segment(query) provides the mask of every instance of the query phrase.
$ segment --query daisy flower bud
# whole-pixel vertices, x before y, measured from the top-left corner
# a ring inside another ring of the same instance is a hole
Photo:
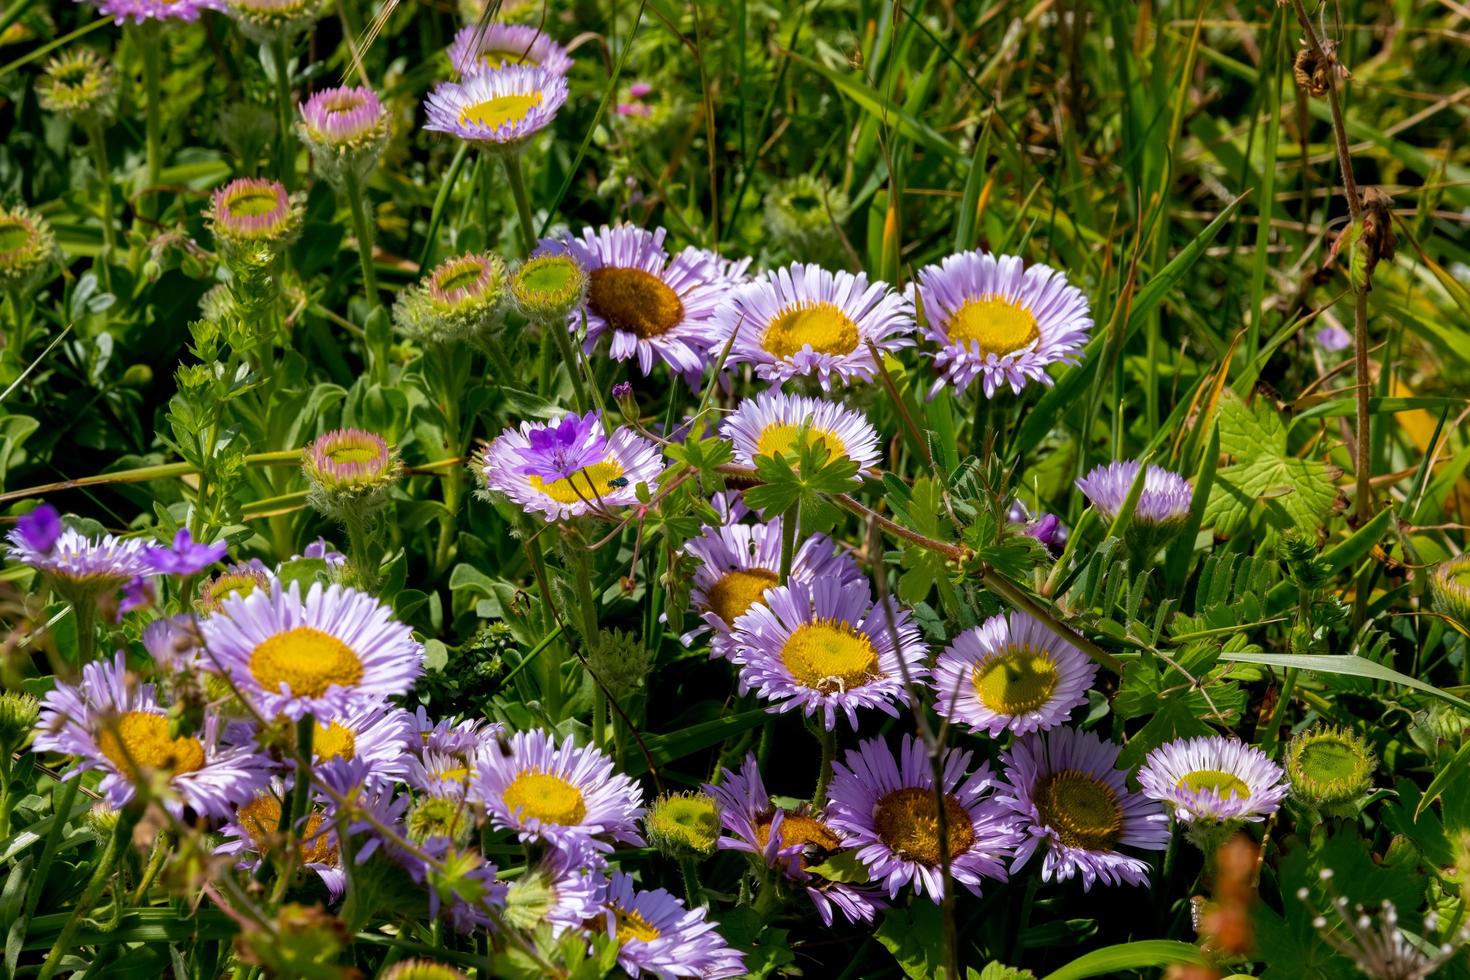
[[[1429,585],[1435,607],[1464,628],[1470,629],[1470,555],[1462,555],[1440,563],[1431,573]]]
[[[90,48],[77,47],[52,59],[46,65],[43,77],[36,82],[36,91],[41,108],[84,123],[111,118],[116,106],[116,83],[114,69],[103,57]]]
[[[503,261],[494,254],[469,253],[445,260],[430,272],[420,283],[401,292],[393,310],[394,322],[400,332],[421,344],[444,344],[481,335],[499,324],[506,297],[506,274]]]
[[[381,980],[466,980],[465,974],[450,966],[423,959],[401,960],[378,975]]]
[[[374,92],[368,87],[343,87],[321,90],[299,106],[301,119],[297,130],[310,151],[315,165],[330,182],[340,186],[345,175],[350,173],[362,179],[374,168],[390,136],[387,112]]]
[[[1193,500],[1193,489],[1187,480],[1158,466],[1149,465],[1144,475],[1144,484],[1125,533],[1129,545],[1138,555],[1147,558],[1176,535],[1187,522]],[[1125,505],[1142,464],[1135,460],[1125,460],[1096,467],[1075,483],[1105,520],[1111,522]]]
[[[325,0],[226,0],[225,9],[248,38],[265,44],[280,39],[288,40],[311,27],[325,13],[326,5]]]
[[[794,255],[805,256],[830,245],[833,237],[833,225],[843,225],[850,213],[850,204],[847,195],[830,184],[825,178],[804,173],[780,182],[773,186],[765,198],[764,227],[774,243]]]
[[[509,65],[524,65],[542,68],[554,74],[566,76],[573,63],[565,49],[535,27],[494,22],[484,26],[478,22],[463,28],[457,33],[449,50],[449,57],[457,73],[463,77]]]
[[[1289,745],[1286,756],[1286,769],[1294,796],[1315,807],[1337,807],[1350,804],[1371,788],[1371,777],[1376,765],[1376,756],[1365,740],[1345,728],[1334,726],[1321,726],[1299,733]]]
[[[516,308],[526,319],[536,323],[555,323],[565,319],[585,304],[589,280],[586,272],[576,260],[567,255],[546,254],[531,258],[520,266],[511,277],[509,283],[510,293]]]
[[[59,254],[52,229],[47,221],[34,211],[19,205],[12,208],[0,207],[0,289],[23,291],[34,288],[49,279],[59,259]]]
[[[9,756],[19,750],[30,738],[38,720],[40,707],[39,701],[26,693],[0,692],[0,751]]]
[[[401,473],[401,465],[394,451],[381,436],[356,429],[346,428],[327,432],[303,450],[303,468],[311,487],[309,500],[318,510],[335,517],[364,517],[381,507],[386,500],[388,489]]]
[[[302,208],[290,199],[283,184],[272,179],[240,178],[215,191],[207,219],[217,240],[227,252],[250,253],[262,249],[279,254],[301,228]]]
[[[721,829],[720,811],[715,799],[703,793],[688,792],[664,795],[655,801],[644,818],[644,829],[650,844],[666,856],[674,859],[687,858],[707,858],[715,852]]]

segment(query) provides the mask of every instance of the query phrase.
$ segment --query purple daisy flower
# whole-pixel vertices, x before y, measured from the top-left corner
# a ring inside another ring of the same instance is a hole
[[[874,880],[885,882],[890,898],[911,881],[917,893],[939,904],[944,892],[938,804],[934,789],[933,770],[923,743],[906,734],[897,760],[882,738],[871,738],[845,753],[845,764],[834,762],[829,823],[846,836]],[[982,878],[1006,880],[1005,860],[1022,841],[1013,816],[990,795],[996,783],[988,763],[982,763],[973,773],[967,772],[972,754],[951,748],[944,754],[942,779],[943,803],[951,878],[978,896]]]
[[[384,701],[364,700],[330,716],[319,717],[313,734],[312,753],[315,774],[341,769],[355,763],[362,763],[365,786],[393,785],[403,781],[409,770],[416,733],[414,717],[407,712]],[[232,725],[231,737],[241,742],[254,742],[255,725],[245,722],[236,733]]]
[[[449,134],[488,150],[517,151],[531,138],[549,125],[568,96],[566,78],[544,68],[521,65],[507,65],[495,70],[476,73],[460,82],[441,83],[427,97],[425,105],[427,117],[425,130]]]
[[[660,978],[693,977],[709,980],[743,976],[746,972],[743,954],[728,945],[706,918],[707,909],[691,910],[664,889],[637,890],[630,875],[615,871],[609,881],[600,918],[605,929],[619,944],[618,965],[632,977],[652,976]]]
[[[187,528],[179,528],[170,547],[147,547],[144,552],[144,558],[154,572],[182,577],[196,574],[223,558],[228,550],[228,543],[223,541],[212,544],[202,544],[194,541]]]
[[[1139,774],[1140,785],[1147,796],[1172,808],[1180,822],[1260,821],[1276,811],[1290,788],[1284,770],[1258,749],[1234,738],[1214,736],[1174,740],[1152,750]]]
[[[219,0],[95,0],[94,4],[99,14],[113,18],[116,24],[121,25],[129,21],[140,24],[150,20],[176,20],[190,22],[197,20],[203,10],[222,10]]]
[[[279,830],[284,805],[289,807],[290,785],[278,778],[273,780],[230,815],[231,819],[220,829],[225,841],[214,849],[216,854],[237,856],[236,868],[252,871],[258,867],[263,856],[290,846],[291,838]],[[331,804],[314,791],[312,804],[299,830],[299,857],[303,866],[316,874],[326,886],[333,901],[340,899],[345,892],[347,881],[346,871],[342,864],[340,842]]]
[[[587,333],[584,349],[590,354],[603,334],[611,334],[609,356],[618,361],[636,358],[642,374],[650,374],[657,359],[694,384],[704,372],[716,334],[712,317],[728,286],[717,264],[701,251],[690,247],[671,258],[663,246],[667,231],[661,227],[651,231],[622,223],[614,227],[584,228],[581,236],[543,241],[541,253],[568,255],[588,273],[588,289],[585,310]],[[575,332],[582,320],[583,309],[570,312],[567,325]]]
[[[708,784],[702,788],[719,803],[721,824],[731,835],[719,839],[718,849],[747,852],[804,889],[815,906],[825,926],[832,925],[834,905],[849,922],[872,922],[877,911],[887,905],[877,888],[833,881],[811,874],[807,869],[846,847],[844,837],[828,825],[827,816],[804,805],[794,811],[775,806],[764,785],[754,755],[747,755],[738,774],[726,768],[718,785]]]
[[[122,539],[107,533],[94,540],[70,528],[55,533],[54,524],[44,515],[34,522],[18,524],[8,535],[10,557],[41,572],[60,588],[74,594],[79,590],[98,593],[117,589],[133,579],[151,572],[143,541],[136,539]]]
[[[736,462],[753,467],[757,456],[785,456],[789,462],[796,462],[803,447],[819,441],[833,460],[844,457],[853,461],[862,470],[876,468],[881,460],[878,433],[864,415],[837,402],[768,390],[756,396],[743,400],[735,411],[721,423],[721,434],[732,441]]]
[[[1054,363],[1075,363],[1093,325],[1087,299],[1062,273],[1041,263],[1024,269],[1022,258],[975,250],[949,256],[940,263],[922,268],[912,289],[923,317],[925,337],[941,348],[933,357],[939,376],[929,391],[931,398],[947,383],[961,393],[978,378],[987,398],[1005,383],[1017,394],[1030,381],[1052,384],[1045,368]]]
[[[1158,804],[1126,788],[1126,773],[1115,768],[1120,747],[1089,732],[1061,727],[1023,737],[1001,754],[1006,779],[997,800],[1017,814],[1025,837],[1011,866],[1012,873],[1022,867],[1041,846],[1046,845],[1041,877],[1046,881],[1061,881],[1080,875],[1086,892],[1096,883],[1146,885],[1150,866],[1143,860],[1119,852],[1119,846],[1162,851],[1170,838],[1169,820]]]
[[[310,713],[320,719],[332,717],[365,698],[376,699],[408,692],[423,670],[423,647],[412,636],[410,628],[394,620],[390,610],[371,595],[336,585],[313,584],[303,599],[296,581],[285,590],[277,581],[270,589],[224,599],[220,612],[202,621],[207,657],[232,677],[242,694],[266,717],[286,716],[296,720]]]
[[[58,512],[51,505],[43,503],[18,519],[10,538],[13,544],[29,553],[40,555],[49,555],[64,531]]]
[[[549,522],[638,504],[637,486],[641,483],[653,488],[664,469],[663,457],[657,445],[627,428],[619,428],[606,440],[601,458],[585,455],[579,458],[585,465],[572,476],[547,481],[535,471],[549,471],[558,464],[533,446],[532,435],[555,424],[523,422],[519,429],[509,427],[480,454],[479,467],[488,491],[502,493],[529,514],[537,514]]]
[[[298,106],[303,128],[312,142],[336,147],[378,142],[387,137],[387,112],[375,92],[366,86],[340,86],[319,91]]]
[[[736,290],[716,312],[717,347],[733,334],[735,338],[727,363],[752,363],[760,379],[779,384],[795,376],[815,377],[825,390],[859,380],[872,381],[878,368],[868,344],[873,343],[881,354],[913,345],[913,303],[883,282],[870,283],[864,274],[828,271],[815,265],[795,264],[767,272]]]
[[[124,585],[114,618],[114,622],[120,623],[127,614],[136,610],[154,607],[157,600],[156,590],[151,579],[138,577]]]
[[[79,686],[60,682],[43,698],[33,751],[56,752],[77,757],[80,766],[65,778],[75,778],[80,771],[94,769],[104,774],[98,789],[111,807],[122,808],[143,787],[167,786],[167,795],[160,801],[172,814],[181,815],[186,806],[205,816],[224,817],[253,796],[269,779],[265,761],[246,748],[222,747],[219,743],[220,719],[207,711],[202,730],[174,734],[167,709],[159,703],[154,685],[136,683],[127,670],[122,652],[112,660],[85,664]]]
[[[142,630],[141,641],[152,659],[156,671],[162,676],[195,676],[208,669],[200,662],[201,636],[195,618],[185,613],[176,616],[157,619],[147,624]]]
[[[483,754],[472,787],[473,796],[487,807],[494,827],[512,830],[523,840],[544,840],[558,847],[577,841],[590,842],[597,850],[612,850],[604,838],[643,847],[636,825],[644,811],[641,792],[633,779],[615,771],[611,760],[595,747],[577,747],[569,738],[559,745],[552,734],[538,729],[514,734],[503,752],[497,747]]]
[[[475,24],[467,26],[457,32],[449,49],[449,58],[456,72],[463,77],[512,65],[537,67],[555,75],[566,76],[574,63],[563,47],[543,32],[532,26],[493,22],[486,25]]]
[[[687,647],[708,630],[712,658],[729,659],[734,652],[732,638],[734,623],[754,605],[763,604],[765,591],[779,584],[782,523],[779,517],[767,522],[753,524],[727,523],[717,527],[703,526],[700,535],[687,541],[680,550],[697,560],[691,591],[691,606],[704,623],[680,637]],[[808,537],[793,557],[790,572],[792,581],[810,584],[824,578],[845,584],[866,581],[853,559],[835,549],[831,539],[820,533]]]
[[[892,602],[874,604],[866,581],[845,583],[827,577],[807,584],[795,582],[766,591],[763,604],[754,604],[734,624],[732,661],[741,667],[739,685],[742,694],[754,689],[763,698],[773,702],[766,710],[775,714],[800,708],[809,717],[821,712],[826,730],[834,730],[839,712],[857,729],[857,708],[877,708],[897,718],[897,705],[909,703],[902,663],[913,682],[922,684],[929,672],[923,661],[929,652],[908,612]]]
[[[1126,533],[1131,545],[1137,550],[1150,555],[1184,526],[1193,502],[1193,489],[1187,480],[1158,466],[1149,465],[1144,475],[1144,483]],[[1074,483],[1107,520],[1112,521],[1123,507],[1141,465],[1137,460],[1124,460],[1096,467]]]
[[[942,716],[997,739],[1007,728],[1018,736],[1061,725],[1073,709],[1085,703],[1098,668],[1091,659],[1026,613],[1015,611],[991,617],[981,625],[960,634],[936,660],[930,685],[935,695],[935,710]]]
[[[533,932],[543,924],[549,925],[554,936],[559,936],[569,929],[578,928],[602,914],[606,883],[602,856],[593,849],[570,846],[564,849],[549,848],[534,866],[508,884],[502,919],[511,927]]]
[[[582,416],[572,414],[564,415],[560,421],[531,429],[527,434],[529,444],[521,470],[522,474],[535,475],[544,481],[569,480],[577,473],[604,460],[608,452],[607,439],[599,411],[593,410]]]

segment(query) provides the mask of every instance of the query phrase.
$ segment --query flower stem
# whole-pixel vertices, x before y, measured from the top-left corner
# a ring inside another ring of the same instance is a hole
[[[502,154],[502,158],[518,213],[522,231],[523,244],[528,256],[534,248],[537,238],[534,220],[530,207],[521,164],[520,154],[516,153]]]
[[[589,401],[584,380],[581,373],[581,361],[573,347],[568,329],[564,322],[547,322],[541,324],[542,330],[550,333],[560,352],[573,384],[574,405],[579,413],[586,412]]]
[[[278,178],[285,186],[288,192],[294,188],[294,159],[291,126],[291,82],[289,70],[289,46],[285,36],[277,36],[272,45],[272,52],[275,62],[275,75],[277,122],[277,162]]]
[[[460,404],[465,376],[460,368],[467,365],[468,355],[451,349],[447,344],[437,344],[432,346],[438,392],[445,422],[445,446],[448,457],[458,457],[464,454],[464,440],[461,430]],[[437,575],[442,575],[447,568],[456,536],[457,516],[465,471],[464,466],[455,466],[445,473],[443,478],[444,504],[447,512],[441,520],[434,565]]]
[[[74,773],[71,779],[62,779],[59,786],[54,788],[52,798],[52,825],[44,843],[41,857],[29,882],[23,918],[29,920],[37,907],[54,861],[79,790],[80,774]]]
[[[812,799],[813,806],[821,810],[826,804],[828,789],[832,778],[836,749],[836,739],[835,730],[829,730],[817,719],[812,727],[820,746],[821,755],[820,766],[815,790]]]
[[[316,725],[314,715],[309,712],[298,719],[296,727],[296,752],[298,769],[292,791],[290,811],[290,833],[292,841],[298,841],[309,805],[311,779],[310,764],[312,759],[314,735]]]
[[[800,504],[798,499],[783,516],[779,576],[779,580],[782,585],[788,584],[795,550],[795,545],[799,527],[799,514]]]
[[[563,550],[573,575],[579,612],[579,627],[584,641],[584,655],[590,660],[597,644],[599,631],[595,594],[593,589],[587,551],[567,533],[563,536]],[[594,706],[593,729],[594,744],[601,748],[605,740],[606,718],[606,696],[600,685],[596,685],[594,692]]]
[[[101,279],[106,289],[111,290],[110,264],[116,253],[115,213],[111,174],[102,126],[94,119],[87,127],[87,137],[93,151],[95,165],[99,175],[101,198],[101,218],[104,247],[101,265],[102,271]]]
[[[374,235],[372,225],[368,218],[365,198],[359,177],[349,169],[344,175],[344,192],[348,202],[358,249],[364,290],[370,309],[377,309],[381,304],[373,258]],[[375,361],[380,355],[385,369],[387,351],[375,352]]]
[[[40,980],[48,980],[59,969],[61,958],[70,950],[72,937],[83,920],[92,909],[110,879],[119,859],[131,836],[135,818],[125,809],[119,813],[116,826],[72,914],[67,920],[52,946],[38,976]]]
[[[162,40],[157,21],[149,20],[142,25],[133,37],[142,47],[146,101],[146,187],[141,211],[148,217],[153,217],[159,210],[153,195],[160,182],[162,158],[161,143],[161,51]]]

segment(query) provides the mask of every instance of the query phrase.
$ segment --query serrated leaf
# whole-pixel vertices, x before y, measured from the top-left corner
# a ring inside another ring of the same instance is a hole
[[[1263,510],[1267,525],[1277,531],[1293,527],[1305,532],[1313,532],[1330,513],[1337,494],[1330,467],[1320,461],[1296,458],[1287,452],[1286,429],[1278,414],[1263,400],[1248,408],[1231,390],[1222,395],[1219,424],[1221,451],[1237,458],[1237,462],[1217,471],[1202,523],[1227,536],[1243,528],[1258,509]]]

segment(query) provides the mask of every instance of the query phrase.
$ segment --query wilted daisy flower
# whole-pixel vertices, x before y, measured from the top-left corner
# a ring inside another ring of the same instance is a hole
[[[34,84],[41,108],[87,123],[110,118],[116,107],[116,75],[111,63],[91,48],[77,46],[66,51],[47,62],[43,77]]]
[[[360,179],[373,169],[389,139],[389,115],[371,88],[343,86],[320,91],[299,106],[298,132],[310,151],[318,169],[334,184],[339,184],[350,173]]]
[[[696,379],[703,373],[715,335],[712,317],[726,290],[719,268],[697,249],[687,248],[672,259],[663,246],[667,231],[661,228],[651,231],[622,223],[616,227],[584,228],[581,236],[545,242],[542,248],[549,252],[564,251],[587,272],[589,283],[586,302],[587,350],[589,354],[603,334],[611,334],[609,354],[616,361],[636,358],[643,374],[651,373],[656,359],[663,361],[684,377]],[[581,311],[572,311],[567,325],[575,331],[581,322]]]
[[[620,428],[598,445],[596,453],[581,452],[593,428],[600,432],[602,423],[595,412],[578,419],[570,430],[564,423],[523,423],[519,429],[508,428],[482,452],[478,466],[489,491],[502,493],[529,513],[539,514],[548,522],[638,503],[635,487],[641,482],[653,488],[665,465],[657,445],[626,428]],[[575,450],[577,467],[569,472],[564,468]]]
[[[224,9],[236,22],[247,37],[260,42],[269,42],[279,39],[288,40],[309,29],[326,11],[326,0],[223,0]]]
[[[1061,727],[1019,738],[1011,748],[1002,752],[1005,780],[997,799],[1018,816],[1025,839],[1018,847],[1011,871],[1023,866],[1040,846],[1046,848],[1042,871],[1043,881],[1066,880],[1080,874],[1085,891],[1099,880],[1106,884],[1147,884],[1149,864],[1117,850],[1123,846],[1147,850],[1163,850],[1171,836],[1167,816],[1156,803],[1126,788],[1126,773],[1115,768],[1120,746],[1100,739],[1095,733]]]
[[[706,980],[743,976],[746,972],[742,953],[728,945],[706,918],[707,909],[690,910],[664,889],[637,890],[631,877],[622,872],[614,872],[610,878],[601,914],[588,924],[589,928],[601,927],[619,944],[618,965],[632,977],[696,977]]]
[[[815,442],[821,444],[828,452],[829,460],[850,459],[862,470],[878,467],[881,457],[877,432],[863,414],[836,402],[768,389],[755,397],[745,399],[721,424],[721,434],[732,441],[736,462],[753,467],[756,456],[783,456],[791,463],[797,463],[802,448]]]
[[[408,692],[423,669],[423,649],[406,626],[394,620],[389,609],[371,595],[334,585],[313,584],[303,600],[298,582],[286,588],[274,582],[270,589],[224,600],[221,611],[201,623],[208,652],[262,715],[298,719],[308,714],[327,719],[365,697],[379,698]]]
[[[540,30],[530,26],[493,22],[482,25],[477,23],[465,27],[458,31],[449,49],[449,58],[456,72],[463,77],[511,65],[522,65],[542,68],[551,73],[566,76],[573,63],[565,49]]]
[[[567,97],[567,84],[563,76],[540,67],[508,65],[493,71],[480,72],[461,81],[441,83],[428,96],[425,104],[427,116],[426,130],[450,134],[485,149],[508,152],[519,150],[527,140],[548,126]]]
[[[831,244],[836,237],[833,228],[844,225],[850,213],[849,199],[841,189],[833,187],[823,176],[802,173],[774,184],[764,199],[764,227],[775,243],[793,255],[808,255],[813,252],[832,251]]]
[[[95,5],[100,15],[113,18],[115,23],[121,25],[129,21],[140,24],[150,20],[166,20],[195,21],[203,10],[219,9],[221,0],[96,0]]]
[[[1093,325],[1086,297],[1060,272],[1040,263],[1025,269],[1021,258],[976,250],[948,256],[940,264],[923,267],[917,275],[916,292],[926,338],[941,348],[933,357],[941,377],[931,386],[931,397],[947,383],[961,393],[978,378],[987,398],[1005,383],[1017,394],[1030,380],[1052,384],[1045,368],[1054,363],[1075,363]]]
[[[133,579],[150,573],[145,542],[138,539],[121,539],[107,533],[94,540],[72,529],[62,529],[55,511],[46,504],[20,520],[8,536],[10,557],[39,571],[60,591],[72,601],[114,590]]]
[[[637,846],[644,844],[636,829],[643,812],[640,789],[630,777],[615,771],[611,760],[595,747],[577,747],[569,738],[558,745],[554,735],[540,729],[512,735],[504,752],[492,750],[483,755],[473,786],[474,796],[486,806],[495,827],[515,831],[522,840],[544,840],[557,847],[584,841],[599,850],[612,850],[605,838]]]
[[[201,582],[195,600],[195,606],[202,613],[208,614],[218,612],[226,598],[236,594],[242,597],[247,596],[257,589],[268,589],[275,578],[258,559],[251,559],[245,562],[229,565],[217,575]]]
[[[570,847],[566,849],[553,848],[546,851],[538,863],[508,883],[502,919],[509,926],[531,932],[543,925],[549,925],[555,937],[572,928],[578,928],[601,913],[606,880],[600,869],[601,858],[596,852]]]
[[[908,703],[903,664],[910,679],[921,684],[929,673],[924,661],[928,651],[908,611],[887,600],[887,604],[874,604],[867,582],[845,583],[828,578],[806,584],[795,582],[766,591],[763,604],[754,604],[734,624],[732,660],[740,667],[740,693],[753,690],[772,703],[767,710],[777,714],[799,708],[809,717],[820,712],[827,731],[834,729],[839,711],[857,729],[857,708],[877,708],[897,718],[897,703]]]
[[[7,208],[0,206],[0,290],[11,291],[32,289],[49,279],[54,274],[58,261],[59,253],[51,226],[43,217],[22,205]]]
[[[214,853],[241,856],[237,868],[255,869],[264,855],[284,850],[293,843],[292,833],[279,830],[285,801],[289,797],[290,787],[277,778],[231,814],[232,819],[221,828],[224,840]],[[339,838],[327,806],[317,802],[311,807],[295,836],[299,839],[298,854],[303,866],[318,875],[334,900],[344,895],[347,879],[342,863]]]
[[[1286,769],[1294,795],[1305,802],[1318,807],[1348,806],[1371,789],[1373,772],[1376,766],[1376,756],[1365,739],[1346,728],[1335,726],[1317,726],[1296,734],[1286,751]]]
[[[559,324],[585,305],[588,285],[588,275],[578,262],[567,254],[536,254],[519,266],[509,280],[510,293],[516,309],[531,322],[539,324]]]
[[[178,816],[186,806],[205,816],[225,817],[254,795],[269,779],[262,762],[249,748],[222,748],[218,743],[219,718],[207,714],[202,730],[174,730],[167,710],[158,702],[153,684],[136,684],[129,676],[121,651],[112,661],[84,664],[81,683],[77,687],[60,681],[42,700],[39,729],[32,747],[35,752],[57,752],[77,757],[80,771],[94,769],[104,774],[98,789],[111,806],[121,809],[141,788],[164,794],[160,802]]]
[[[395,452],[381,436],[356,429],[344,428],[324,433],[302,451],[303,469],[310,485],[309,500],[314,507],[330,515],[340,516],[350,513],[360,516],[380,507],[386,500],[388,490],[401,473],[401,465]]]
[[[1174,740],[1152,750],[1138,775],[1140,785],[1146,795],[1172,808],[1180,821],[1260,821],[1277,810],[1288,789],[1285,773],[1260,750],[1237,739],[1211,736]]]
[[[1125,534],[1130,546],[1141,555],[1150,555],[1174,536],[1187,522],[1193,499],[1193,489],[1187,480],[1163,468],[1150,464],[1145,473],[1143,486]],[[1107,521],[1113,520],[1125,504],[1141,464],[1135,460],[1124,460],[1094,467],[1085,477],[1076,480],[1075,484]]]
[[[1437,609],[1466,628],[1470,628],[1470,555],[1461,555],[1445,561],[1436,566],[1430,574],[1429,590]]]
[[[796,376],[815,377],[825,390],[857,380],[871,381],[878,370],[868,343],[874,344],[881,355],[912,345],[913,313],[911,302],[882,282],[869,283],[866,276],[799,263],[765,273],[733,293],[714,315],[720,339],[736,335],[728,363],[752,363],[759,378],[778,384]]]
[[[262,247],[278,252],[296,236],[302,220],[302,209],[291,201],[283,184],[273,180],[241,177],[216,190],[207,217],[211,229],[219,242],[227,248],[255,250]]]
[[[755,524],[727,523],[717,527],[703,526],[700,535],[687,541],[680,550],[697,561],[691,588],[691,606],[704,624],[680,637],[687,647],[708,629],[712,658],[729,658],[733,652],[732,634],[735,622],[754,605],[763,603],[765,590],[779,585],[781,546],[781,517]],[[852,558],[835,550],[832,540],[823,534],[809,535],[791,561],[791,581],[809,584],[826,578],[843,584],[867,581]]]
[[[1015,611],[990,617],[982,625],[961,633],[936,660],[931,685],[935,695],[935,710],[942,716],[996,738],[1008,729],[1018,736],[1062,724],[1074,708],[1084,704],[1097,672],[1097,664],[1025,612]]]
[[[394,322],[401,332],[420,344],[444,344],[468,339],[484,334],[499,324],[507,293],[505,265],[498,256],[488,253],[469,253],[446,260],[433,269],[420,283],[400,292],[393,311]]]
[[[890,898],[911,881],[917,893],[939,904],[944,892],[938,803],[934,789],[933,769],[922,741],[906,734],[897,760],[882,738],[867,739],[845,754],[845,764],[834,762],[829,823],[844,834],[875,882],[885,882]],[[953,749],[946,751],[943,762],[943,811],[951,877],[977,895],[982,878],[1005,881],[1005,860],[1022,841],[1013,816],[990,795],[995,782],[988,762],[968,773],[971,753]]]
[[[745,757],[739,774],[725,768],[719,784],[707,784],[704,788],[719,804],[719,821],[732,836],[721,837],[718,848],[746,852],[806,890],[825,926],[831,926],[834,905],[851,922],[872,922],[876,912],[887,904],[875,887],[833,881],[810,873],[809,869],[846,847],[844,838],[828,824],[827,815],[804,804],[793,811],[776,806],[764,785],[754,754]]]

